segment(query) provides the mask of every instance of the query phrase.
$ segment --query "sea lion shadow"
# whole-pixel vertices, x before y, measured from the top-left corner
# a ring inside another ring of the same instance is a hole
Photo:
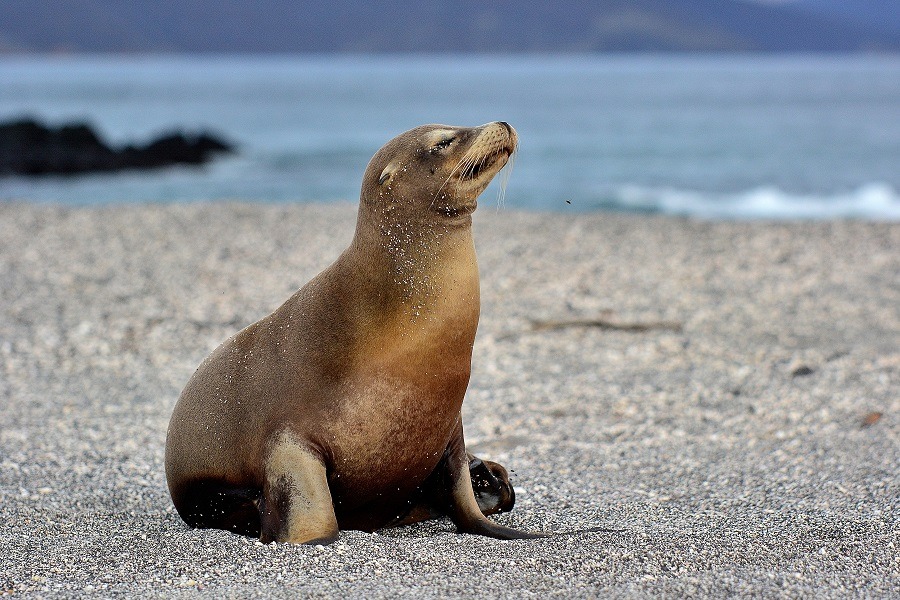
[[[485,454],[490,453],[502,453],[534,444],[534,439],[526,435],[511,435],[509,436],[480,440],[466,445],[471,453]],[[569,530],[540,532],[546,537],[553,537],[568,536],[595,533],[625,533],[627,529],[598,526],[593,526]],[[527,487],[518,486],[518,493],[527,492]],[[586,509],[592,508],[590,504],[585,504]]]

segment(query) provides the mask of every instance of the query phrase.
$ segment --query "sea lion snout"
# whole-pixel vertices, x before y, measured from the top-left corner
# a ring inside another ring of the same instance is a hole
[[[483,183],[478,192],[482,191],[497,172],[505,166],[511,155],[515,152],[518,140],[515,130],[507,122],[494,122],[482,126],[464,154],[461,161],[458,176],[460,180],[474,180],[483,178]]]
[[[514,151],[518,143],[518,136],[516,131],[508,122],[502,121],[496,121],[482,125],[480,129],[493,128],[502,128],[506,130],[506,134],[509,138],[511,143],[511,150]]]

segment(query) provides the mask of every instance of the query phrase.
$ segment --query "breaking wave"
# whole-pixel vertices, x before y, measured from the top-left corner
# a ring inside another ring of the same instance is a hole
[[[717,219],[810,219],[853,218],[883,220],[900,220],[900,195],[891,185],[884,183],[870,183],[846,192],[829,195],[793,194],[774,187],[761,187],[741,192],[721,194],[661,187],[657,188],[632,185],[627,185],[611,191],[608,195],[595,204],[595,208],[620,210],[632,212],[648,212]]]

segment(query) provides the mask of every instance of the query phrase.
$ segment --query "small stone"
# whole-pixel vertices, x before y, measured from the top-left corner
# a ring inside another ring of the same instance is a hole
[[[793,369],[792,374],[791,372],[792,377],[801,377],[810,375],[814,373],[814,369],[807,365],[800,365]]]
[[[878,411],[874,411],[867,414],[863,419],[861,425],[862,428],[870,427],[874,425],[882,419],[883,413]]]

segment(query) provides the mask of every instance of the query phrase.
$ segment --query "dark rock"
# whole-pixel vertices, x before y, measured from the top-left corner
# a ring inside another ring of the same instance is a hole
[[[792,374],[791,372],[792,377],[802,377],[810,375],[816,371],[813,368],[807,365],[800,365],[793,369]]]
[[[179,164],[200,165],[210,161],[217,155],[235,151],[231,145],[207,133],[192,135],[176,132],[162,136],[143,146],[129,145],[119,149],[108,146],[87,123],[74,123],[55,128],[45,126],[32,119],[23,119],[0,124],[0,175],[19,175],[32,176],[116,171],[128,169],[150,169]]]

